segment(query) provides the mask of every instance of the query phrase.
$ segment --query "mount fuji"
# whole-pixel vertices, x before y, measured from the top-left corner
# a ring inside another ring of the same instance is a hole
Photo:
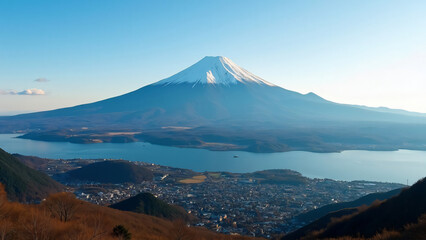
[[[417,149],[426,149],[426,115],[422,114],[384,108],[371,108],[363,106],[340,104],[326,100],[313,93],[302,94],[279,87],[243,69],[225,57],[205,57],[190,67],[170,77],[123,95],[92,103],[49,111],[18,115],[0,118],[0,132],[6,133],[15,132],[27,133],[22,137],[39,140],[79,142],[80,143],[146,141],[153,143],[173,146],[205,148],[213,150],[242,150],[258,152],[301,150],[330,152],[351,149],[375,149],[390,150],[402,148]]]

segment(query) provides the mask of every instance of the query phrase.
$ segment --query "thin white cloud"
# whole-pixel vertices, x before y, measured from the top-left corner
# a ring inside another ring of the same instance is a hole
[[[38,78],[33,81],[41,83],[48,82],[51,80],[45,78]]]
[[[22,91],[10,90],[0,90],[0,95],[45,95],[46,93],[45,91],[41,89],[37,89],[33,88],[34,89],[27,89]]]
[[[44,90],[40,89],[26,89],[26,90],[19,92],[18,91],[18,95],[44,95],[46,94]]]

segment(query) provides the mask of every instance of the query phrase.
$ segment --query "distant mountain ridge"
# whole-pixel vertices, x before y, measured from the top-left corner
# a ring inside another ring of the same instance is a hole
[[[336,103],[324,99],[314,93],[302,94],[276,86],[238,66],[226,57],[206,57],[188,68],[168,78],[123,95],[92,103],[67,108],[0,118],[0,133],[17,132],[29,133],[26,138],[41,140],[70,141],[83,143],[112,142],[119,138],[118,142],[145,141],[165,145],[206,148],[214,150],[242,150],[259,152],[302,150],[328,152],[352,149],[394,150],[399,148],[418,149],[426,149],[426,115]],[[104,136],[112,131],[121,131],[140,132],[133,134]],[[64,130],[69,131],[62,136]],[[366,141],[359,140],[367,137]],[[369,144],[359,144],[365,142]]]

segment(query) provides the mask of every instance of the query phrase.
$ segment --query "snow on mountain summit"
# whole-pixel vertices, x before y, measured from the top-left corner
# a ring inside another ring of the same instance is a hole
[[[187,83],[192,84],[192,86],[199,84],[206,84],[219,85],[217,84],[229,85],[241,83],[245,84],[248,83],[255,83],[261,85],[275,86],[274,84],[270,83],[255,75],[240,67],[230,60],[229,58],[219,56],[217,57],[205,57],[198,62],[186,69],[170,77],[154,83],[156,85],[165,85]]]

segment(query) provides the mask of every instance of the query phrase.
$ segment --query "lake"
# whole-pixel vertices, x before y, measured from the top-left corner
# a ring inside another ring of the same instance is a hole
[[[44,142],[17,138],[18,134],[0,134],[0,148],[10,153],[16,153],[47,158],[60,158],[64,159],[77,158],[97,158],[120,159],[135,161],[141,161],[174,167],[191,169],[197,171],[215,171],[248,172],[269,169],[289,169],[297,171],[310,178],[327,178],[339,180],[364,180],[390,182],[394,182],[406,184],[407,180],[410,185],[419,179],[426,176],[426,151],[401,150],[397,151],[344,151],[340,153],[315,153],[299,151],[279,153],[253,153],[237,151],[226,151],[222,152],[199,149],[179,148],[155,145],[141,142],[126,143],[77,144],[61,142]]]

